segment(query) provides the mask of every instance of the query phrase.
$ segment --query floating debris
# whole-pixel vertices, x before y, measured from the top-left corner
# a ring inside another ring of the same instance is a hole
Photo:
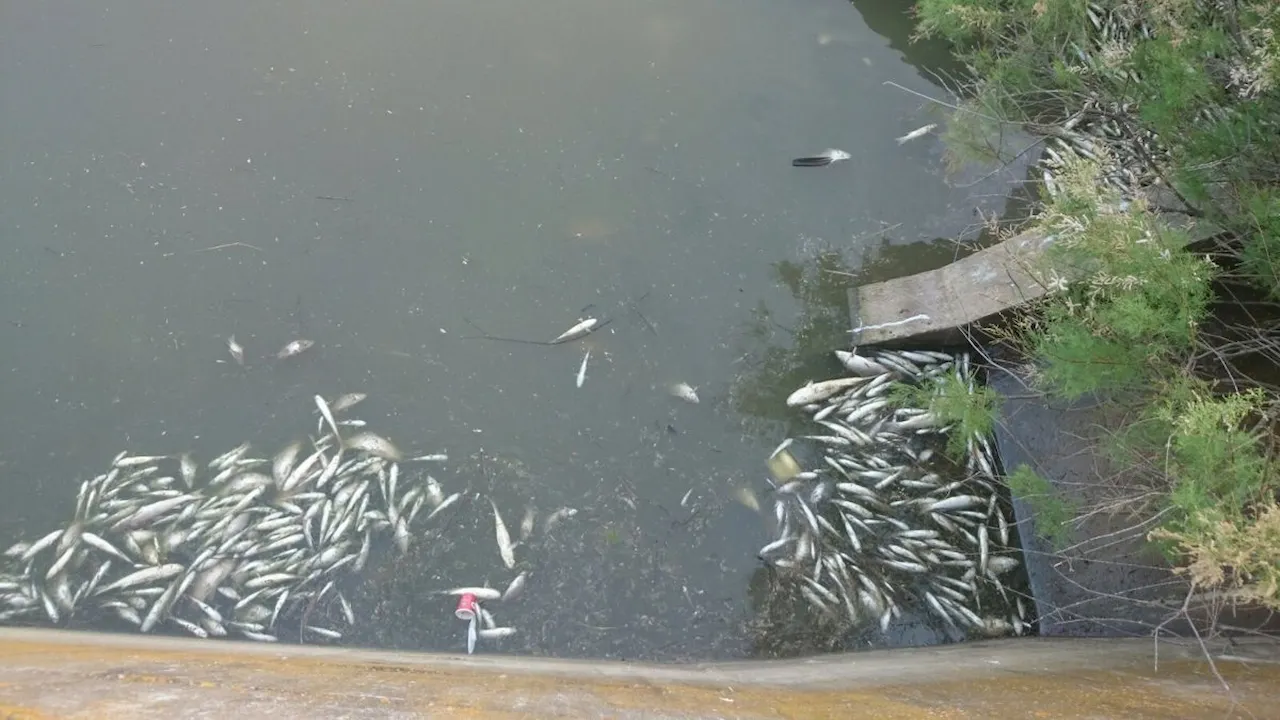
[[[321,603],[337,603],[348,627],[356,618],[338,585],[364,568],[373,544],[390,533],[403,551],[414,520],[427,503],[435,508],[428,519],[451,501],[440,499],[392,459],[339,439],[335,428],[311,442],[312,452],[304,458],[301,443],[290,444],[269,459],[249,456],[250,444],[245,442],[201,468],[188,453],[175,457],[119,454],[106,472],[80,484],[71,523],[32,542],[17,542],[0,559],[0,621],[67,623],[74,620],[116,619],[145,633],[167,624],[199,638],[235,636],[272,643],[290,629],[331,642],[342,638],[342,631],[320,624],[329,614]],[[317,397],[320,412],[330,414],[333,408]]]
[[[967,353],[956,356],[937,352],[878,351],[866,356],[840,350],[836,355],[853,377],[810,383],[792,393],[786,404],[804,409],[820,432],[803,437],[820,466],[805,472],[789,450],[800,442],[787,439],[769,456],[769,467],[778,482],[773,496],[779,536],[759,551],[760,557],[793,580],[801,595],[822,613],[858,626],[877,623],[884,632],[909,600],[922,607],[951,629],[981,635],[1024,632],[1025,605],[1005,587],[1002,576],[1018,567],[990,439],[978,435],[967,439],[967,459],[962,468],[947,467],[948,460],[932,448],[954,430],[928,410],[896,407],[891,390],[951,376],[973,391],[977,381]],[[965,473],[958,481],[943,477],[959,468]]]

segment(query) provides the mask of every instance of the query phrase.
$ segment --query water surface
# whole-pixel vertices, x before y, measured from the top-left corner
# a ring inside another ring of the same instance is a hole
[[[405,447],[451,453],[445,487],[493,498],[514,524],[527,506],[581,509],[560,534],[535,538],[517,554],[533,575],[525,597],[500,613],[523,632],[501,650],[548,655],[672,659],[728,657],[828,649],[846,640],[806,636],[804,616],[784,626],[759,615],[761,574],[754,554],[771,529],[733,497],[739,486],[763,491],[761,460],[784,431],[779,396],[794,379],[766,362],[772,352],[792,374],[834,372],[824,352],[841,339],[845,276],[829,273],[814,297],[796,299],[824,261],[840,273],[909,243],[957,234],[971,224],[974,204],[1002,206],[1002,190],[948,187],[934,136],[900,147],[892,139],[937,118],[932,104],[883,83],[942,94],[903,54],[904,40],[877,36],[858,12],[891,12],[837,2],[430,2],[121,2],[106,6],[50,0],[6,5],[0,25],[0,234],[0,492],[0,542],[36,535],[69,517],[77,482],[104,470],[116,452],[195,453],[204,460],[248,438],[268,453],[311,428],[313,393],[370,392],[360,416]],[[352,644],[457,651],[463,630],[433,590],[456,583],[505,585],[487,501],[479,498],[401,558],[390,555],[349,590],[362,621]],[[553,338],[587,313],[612,320],[606,331],[554,348],[463,338],[479,332],[534,339]],[[864,280],[945,262],[939,253],[902,249],[887,266],[867,265]],[[788,160],[827,147],[852,151],[853,160],[825,170],[794,169]],[[318,344],[292,365],[271,362],[274,351],[297,336]],[[676,380],[699,387],[701,405],[680,404],[661,389]],[[822,327],[797,354],[790,334],[816,311]],[[223,339],[233,333],[249,352],[247,369],[229,363]],[[585,348],[593,350],[584,388],[573,381]],[[906,627],[896,642],[927,641]]]

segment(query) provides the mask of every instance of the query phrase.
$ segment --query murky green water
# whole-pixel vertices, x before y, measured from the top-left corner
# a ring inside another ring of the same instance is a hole
[[[117,451],[215,455],[248,438],[268,452],[311,428],[314,393],[370,392],[359,415],[403,446],[451,453],[444,486],[492,497],[514,524],[527,506],[581,509],[563,531],[519,547],[520,565],[534,572],[524,598],[501,613],[523,632],[500,649],[546,655],[675,659],[743,656],[833,648],[839,641],[807,635],[803,617],[782,624],[758,615],[747,589],[762,582],[755,551],[770,535],[766,522],[732,498],[739,486],[763,487],[763,457],[786,430],[780,398],[806,376],[834,373],[827,353],[846,333],[844,293],[855,269],[871,280],[941,265],[955,250],[908,244],[957,234],[971,226],[975,205],[999,212],[1011,183],[1003,174],[972,188],[947,185],[935,136],[899,147],[893,138],[937,118],[929,103],[882,83],[942,95],[911,60],[900,3],[657,2],[196,2],[88,4],[54,1],[7,4],[1,12],[0,242],[0,543],[43,532],[69,516],[78,482],[104,470]],[[468,499],[441,534],[419,538],[406,558],[390,554],[350,591],[363,622],[353,644],[456,651],[465,643],[449,603],[427,593],[452,584],[505,584],[486,500]],[[575,323],[585,308],[612,323],[580,344],[546,347],[464,339],[478,332],[548,340]],[[827,147],[849,149],[854,159],[824,170],[794,169],[789,160]],[[269,361],[279,347],[298,335],[316,341],[317,348],[288,366]],[[701,405],[680,404],[661,389],[674,380],[699,387]],[[223,339],[232,333],[248,348],[248,368],[229,364]],[[593,350],[584,387],[573,382],[584,348]],[[915,62],[945,62],[945,52],[929,45]],[[907,627],[892,634],[898,643],[927,641]]]

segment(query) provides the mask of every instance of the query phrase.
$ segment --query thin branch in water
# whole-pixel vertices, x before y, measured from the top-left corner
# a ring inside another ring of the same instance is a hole
[[[238,241],[194,250],[191,252],[206,252],[220,250],[235,247],[243,247],[260,252],[266,252],[263,250],[253,245],[246,243]]]

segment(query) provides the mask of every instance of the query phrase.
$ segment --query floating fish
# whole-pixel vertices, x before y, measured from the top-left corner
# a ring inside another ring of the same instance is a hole
[[[234,335],[230,335],[226,340],[229,352],[235,362],[240,366],[244,366],[245,362],[245,352],[243,347],[237,341]]]
[[[397,462],[401,461],[403,457],[399,449],[387,439],[371,432],[364,432],[347,439],[344,444],[346,448],[359,450],[370,454],[382,459]]]
[[[516,576],[511,582],[501,596],[501,601],[505,602],[517,599],[522,592],[527,581],[528,575],[527,570]]]
[[[467,648],[468,654],[473,654],[477,640],[477,624],[476,617],[473,615],[469,621],[467,633]]]
[[[513,569],[515,564],[514,553],[514,549],[508,532],[506,526],[494,501],[490,498],[490,502],[493,510],[495,526],[495,534],[499,552],[501,558],[508,569]]]
[[[576,376],[576,387],[580,388],[583,386],[586,376],[586,371],[587,365],[590,355],[590,350],[588,350],[584,356]]]
[[[315,342],[305,339],[295,339],[286,344],[277,352],[276,356],[278,360],[288,359],[296,356],[304,352],[314,346]]]
[[[919,138],[927,134],[936,128],[937,124],[927,124],[908,133],[896,139],[897,144],[902,145],[906,143]]]
[[[553,344],[558,344],[571,341],[585,336],[594,330],[597,326],[599,322],[597,318],[587,318],[580,321],[569,329],[562,333],[550,342]]]
[[[836,162],[847,160],[851,158],[851,154],[845,151],[833,148],[829,148],[812,156],[796,158],[792,162],[793,167],[822,167],[830,165]]]
[[[336,415],[355,406],[363,401],[367,398],[367,393],[356,392],[354,393],[347,393],[340,396],[331,404],[330,408],[333,414]]]
[[[692,404],[698,404],[700,401],[695,388],[683,382],[671,384],[668,388],[669,393],[676,398]]]

